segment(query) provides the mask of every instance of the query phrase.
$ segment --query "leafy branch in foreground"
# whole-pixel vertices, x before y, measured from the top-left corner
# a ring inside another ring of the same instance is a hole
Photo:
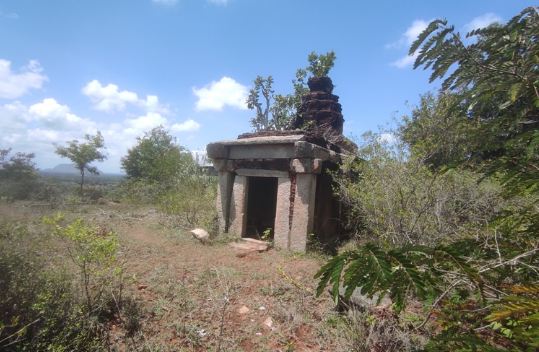
[[[359,289],[360,293],[372,298],[376,295],[379,302],[387,295],[392,299],[396,311],[400,312],[405,308],[407,298],[413,295],[423,301],[440,293],[444,284],[440,274],[451,271],[462,282],[467,282],[477,288],[482,295],[483,281],[478,271],[472,268],[467,262],[464,256],[470,254],[457,250],[463,242],[456,246],[442,246],[431,248],[424,246],[412,246],[394,249],[387,251],[372,243],[368,243],[352,251],[345,252],[334,257],[319,270],[315,277],[320,279],[317,291],[318,295],[322,294],[326,286],[331,285],[331,292],[335,301],[340,300],[341,286],[344,291],[343,297],[349,300],[355,289]]]

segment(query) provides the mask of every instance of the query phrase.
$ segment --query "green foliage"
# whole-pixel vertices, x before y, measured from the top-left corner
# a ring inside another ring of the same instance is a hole
[[[80,190],[82,195],[85,173],[87,171],[92,174],[98,174],[97,168],[89,165],[95,161],[102,161],[106,159],[106,155],[101,150],[105,148],[104,144],[104,140],[99,130],[95,136],[85,135],[85,142],[82,143],[77,140],[70,141],[67,146],[56,146],[56,153],[61,156],[70,159],[78,170],[79,170],[81,175]]]
[[[38,174],[33,161],[34,155],[33,153],[17,153],[7,159],[11,150],[10,149],[0,150],[0,196],[10,199],[27,199],[35,195],[35,194],[39,189]]]
[[[380,247],[372,243],[367,243],[352,251],[347,251],[336,256],[326,263],[314,277],[321,278],[317,290],[319,296],[329,283],[332,287],[331,291],[335,301],[339,301],[341,285],[344,290],[344,298],[348,299],[357,287],[361,293],[371,298],[377,295],[380,302],[387,293],[392,300],[395,309],[398,313],[405,308],[407,299],[412,295],[420,299],[425,300],[440,292],[443,284],[439,274],[444,270],[451,270],[468,278],[470,282],[478,288],[481,288],[482,280],[477,271],[468,264],[457,246],[440,246],[432,248],[424,246],[408,246],[385,251]]]
[[[495,213],[489,212],[482,221],[468,223],[468,218],[458,219],[453,238],[446,238],[445,244],[417,247],[395,246],[386,241],[386,247],[370,243],[360,245],[354,250],[340,254],[323,266],[318,275],[320,279],[319,294],[328,284],[333,287],[333,295],[343,285],[346,296],[357,287],[369,296],[389,294],[397,311],[404,308],[409,299],[433,303],[422,327],[433,317],[436,321],[432,333],[433,337],[426,347],[427,351],[535,351],[539,340],[537,293],[539,278],[539,212],[536,205],[539,198],[539,131],[539,74],[537,56],[538,51],[539,15],[537,8],[527,8],[504,25],[494,25],[467,33],[471,40],[464,42],[454,28],[441,20],[433,21],[411,47],[410,54],[417,54],[415,67],[432,68],[431,80],[442,79],[442,90],[436,98],[427,96],[399,130],[409,144],[411,154],[396,165],[401,166],[417,157],[436,178],[442,177],[436,171],[450,168],[459,173],[464,169],[475,170],[483,184],[487,182],[501,183],[504,199]],[[395,170],[392,163],[379,164],[375,159],[374,165],[382,165],[381,170]],[[419,175],[427,183],[433,179],[426,174]],[[408,207],[407,203],[396,209],[397,213]],[[365,178],[364,174],[358,174],[359,184]],[[388,221],[383,217],[380,221],[385,226]],[[427,236],[436,235],[429,229]],[[428,204],[427,198],[418,202]],[[367,231],[373,226],[367,223]]]
[[[293,87],[293,94],[275,94],[273,87],[274,80],[272,76],[265,77],[257,76],[253,83],[253,87],[249,92],[247,103],[248,108],[256,111],[256,115],[251,119],[251,124],[255,131],[272,130],[287,130],[291,128],[292,123],[297,116],[301,103],[301,97],[308,92],[307,82],[309,73],[316,77],[328,76],[327,75],[334,64],[336,57],[335,53],[332,51],[325,54],[310,53],[308,57],[309,65],[305,68],[301,68],[296,71],[296,78],[292,81]]]
[[[309,72],[315,77],[323,77],[328,76],[330,70],[333,68],[336,57],[335,52],[331,51],[325,54],[318,54],[312,51],[308,56],[309,66],[305,69]]]
[[[456,161],[485,161],[488,167],[494,170],[515,171],[530,173],[537,160],[536,146],[539,100],[539,75],[537,53],[539,46],[537,35],[539,28],[539,15],[536,8],[531,7],[524,10],[504,25],[492,25],[486,28],[475,30],[466,35],[473,39],[470,44],[465,44],[458,33],[444,21],[433,21],[413,45],[410,52],[418,54],[414,67],[432,68],[431,80],[443,79],[442,89],[452,95],[449,112],[458,111],[461,119],[468,119],[475,124],[476,128],[468,129],[469,153],[460,156]],[[449,67],[455,67],[449,74]]]
[[[96,227],[85,224],[82,219],[77,219],[70,223],[63,225],[64,217],[59,213],[52,217],[44,217],[43,222],[52,228],[54,234],[62,239],[67,240],[69,256],[73,263],[78,267],[81,280],[81,289],[85,298],[86,309],[89,313],[96,308],[96,304],[102,304],[102,296],[106,291],[111,292],[115,287],[122,274],[122,270],[117,260],[117,253],[119,245],[117,237],[113,232],[101,227]],[[102,309],[105,307],[98,307]]]
[[[0,351],[98,351],[105,350],[99,331],[80,310],[77,296],[72,287],[73,277],[66,271],[57,269],[52,270],[46,260],[44,249],[47,243],[42,234],[38,236],[28,231],[27,227],[12,223],[0,223],[0,299]]]
[[[357,156],[346,160],[340,172],[333,175],[335,190],[351,214],[349,228],[359,239],[377,241],[387,245],[436,245],[466,234],[476,236],[483,235],[489,230],[484,228],[485,222],[492,221],[501,211],[506,202],[501,195],[501,187],[494,181],[478,183],[482,175],[466,170],[450,170],[444,173],[435,173],[417,157],[409,156],[398,135],[393,133],[393,143],[382,142],[382,134],[365,134],[365,142],[360,146]]]
[[[191,168],[184,169],[182,174],[178,175],[170,187],[158,200],[158,205],[165,213],[175,217],[177,224],[182,227],[202,227],[213,233],[217,233],[216,224],[216,218],[215,203],[217,186],[215,177],[204,174],[194,163]]]
[[[477,125],[473,120],[466,118],[466,112],[457,102],[458,97],[449,93],[442,93],[437,96],[429,93],[422,96],[419,105],[412,110],[411,116],[404,116],[399,130],[399,134],[404,142],[410,146],[412,156],[420,160],[434,169],[452,165],[459,160],[463,160],[477,148],[469,136],[475,132]]]
[[[511,288],[511,294],[502,298],[493,308],[487,319],[492,322],[492,328],[503,333],[506,337],[515,339],[527,345],[528,351],[539,349],[539,285],[530,285],[526,286],[520,285],[516,285]]]
[[[172,136],[161,125],[148,132],[142,137],[137,137],[137,145],[130,149],[125,157],[122,158],[122,167],[130,180],[142,180],[149,183],[166,183],[171,181],[185,166],[193,163],[191,155],[182,147],[176,143],[176,139]]]

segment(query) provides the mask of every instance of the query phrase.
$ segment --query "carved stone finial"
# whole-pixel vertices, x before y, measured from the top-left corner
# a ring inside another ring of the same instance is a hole
[[[293,128],[304,128],[326,135],[342,135],[344,119],[341,113],[342,109],[341,105],[338,101],[339,97],[332,94],[333,88],[332,80],[328,77],[311,77],[308,81],[310,92],[306,93],[302,98],[302,105],[298,112],[298,117],[294,124]]]

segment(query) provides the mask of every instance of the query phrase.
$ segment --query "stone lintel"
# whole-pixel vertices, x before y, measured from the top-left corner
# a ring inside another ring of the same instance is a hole
[[[322,159],[307,159],[303,158],[301,159],[292,159],[290,163],[290,168],[292,172],[299,173],[310,173],[319,174],[322,169]]]
[[[290,234],[290,251],[306,252],[307,236],[313,232],[314,218],[315,198],[317,175],[305,173],[301,173],[296,175],[296,192],[294,204],[294,214]]]
[[[252,169],[237,169],[235,171],[237,175],[252,177],[269,177],[288,178],[289,176],[289,172],[285,171],[274,170]]]
[[[211,143],[207,145],[206,149],[208,157],[212,159],[228,159],[228,149],[222,143],[218,142],[214,143]]]
[[[264,144],[256,145],[258,144],[246,145],[233,145],[229,146],[228,159],[285,159],[294,157],[294,144],[290,143],[288,144]]]
[[[244,176],[236,175],[234,178],[233,186],[230,204],[230,220],[229,233],[231,233],[239,236],[243,236],[245,230],[246,220],[246,202],[248,191],[248,178]]]
[[[220,172],[227,172],[234,171],[234,166],[231,160],[225,159],[212,159],[213,163],[216,170]]]
[[[294,152],[296,158],[304,158],[328,160],[330,157],[330,150],[308,142],[303,141],[299,141],[294,144],[295,148],[295,154]]]
[[[278,180],[277,199],[274,232],[274,244],[276,248],[283,249],[289,249],[290,236],[290,200],[291,182],[289,177],[280,177]]]

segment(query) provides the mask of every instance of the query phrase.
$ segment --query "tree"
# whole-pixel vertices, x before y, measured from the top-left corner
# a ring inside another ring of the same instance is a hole
[[[38,176],[34,161],[33,160],[35,156],[33,153],[23,153],[19,152],[10,157],[9,156],[11,149],[0,149],[0,193],[14,199],[25,199],[29,197],[31,193],[35,191],[38,184]]]
[[[436,162],[440,168],[472,166],[482,172],[482,178],[502,182],[502,190],[508,202],[498,217],[485,223],[485,235],[475,236],[473,229],[463,228],[449,242],[431,246],[385,246],[378,243],[368,243],[334,257],[317,273],[320,280],[318,293],[331,284],[334,297],[339,300],[339,289],[344,286],[346,298],[358,287],[366,296],[389,294],[397,311],[401,311],[412,297],[425,302],[433,302],[425,319],[417,328],[423,328],[432,317],[437,320],[433,338],[426,347],[431,351],[533,351],[539,348],[539,212],[537,205],[539,194],[539,71],[537,55],[539,51],[539,14],[537,8],[527,8],[504,25],[494,25],[468,33],[466,43],[445,20],[434,20],[411,46],[410,55],[417,55],[415,67],[432,68],[431,80],[442,79],[442,89],[437,99],[448,104],[422,110],[436,115],[419,117],[408,131],[413,151],[419,146],[423,155],[431,156],[433,152],[462,148],[454,143],[464,143],[465,152],[450,153],[442,152]],[[434,143],[420,145],[419,132],[432,130],[438,121],[452,136],[441,149]]]
[[[95,166],[90,166],[91,162],[97,161],[101,162],[107,158],[102,150],[105,149],[104,140],[99,130],[95,136],[87,134],[84,136],[85,142],[80,142],[76,140],[69,141],[67,146],[56,146],[56,153],[61,156],[70,159],[81,174],[80,189],[81,195],[83,191],[84,180],[86,171],[92,174],[100,174]]]
[[[398,134],[409,147],[413,157],[421,160],[428,165],[435,169],[453,165],[460,160],[464,160],[472,154],[477,148],[470,137],[475,132],[477,125],[471,120],[466,117],[466,113],[459,105],[455,103],[458,98],[453,94],[447,92],[436,95],[428,93],[421,96],[420,103],[412,111],[411,116],[404,116],[399,128]]]
[[[334,65],[336,54],[332,51],[321,55],[311,52],[308,57],[309,65],[305,68],[301,68],[296,71],[296,78],[292,81],[294,93],[290,94],[275,94],[273,87],[274,80],[272,76],[263,77],[257,76],[249,93],[247,101],[248,108],[256,111],[256,115],[251,120],[251,124],[256,131],[269,130],[286,130],[291,128],[291,123],[296,116],[301,104],[301,97],[309,91],[307,84],[308,74],[317,77],[327,76],[330,70]]]
[[[192,163],[192,157],[185,149],[176,143],[176,139],[172,136],[161,125],[145,133],[144,137],[138,137],[136,145],[128,151],[127,155],[121,159],[122,167],[126,173],[129,179],[139,180],[158,183],[169,183],[181,172],[186,163]]]
[[[492,167],[508,170],[532,170],[537,164],[537,155],[527,148],[539,142],[539,69],[537,63],[539,16],[536,8],[527,8],[503,26],[494,24],[486,28],[474,30],[465,36],[473,41],[467,45],[445,20],[434,20],[410,47],[410,54],[417,55],[414,67],[432,68],[430,80],[443,79],[442,90],[452,95],[452,101],[446,113],[454,114],[456,110],[461,120],[467,120],[474,124],[476,128],[468,128],[467,145],[470,152],[455,159],[456,162],[484,162]]]

